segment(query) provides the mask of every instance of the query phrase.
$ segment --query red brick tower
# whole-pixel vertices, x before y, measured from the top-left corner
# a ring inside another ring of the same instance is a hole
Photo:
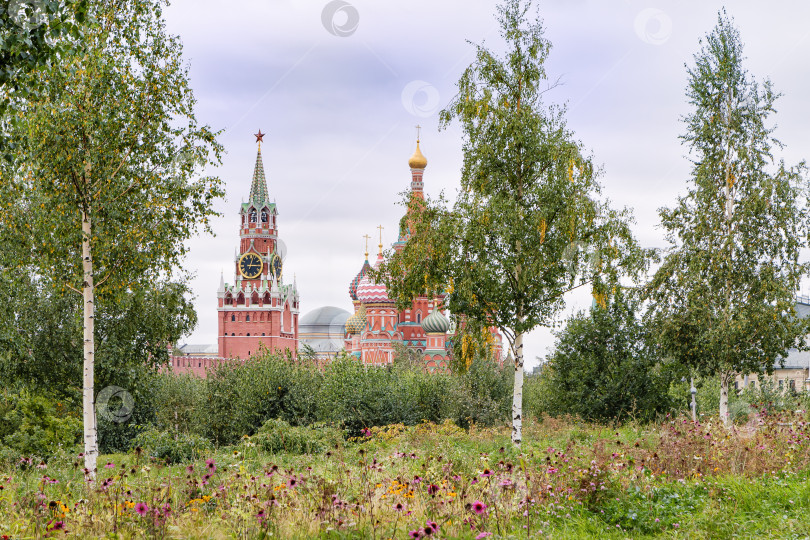
[[[234,261],[235,278],[233,285],[226,284],[223,277],[217,292],[218,302],[218,355],[222,358],[239,358],[244,360],[257,353],[261,345],[271,350],[282,352],[288,351],[294,357],[298,347],[298,330],[299,296],[296,284],[285,284],[283,278],[283,260],[285,253],[283,242],[279,244],[277,222],[278,211],[274,202],[270,202],[261,154],[261,144],[263,135],[260,130],[257,136],[258,149],[249,198],[240,208],[240,245]]]

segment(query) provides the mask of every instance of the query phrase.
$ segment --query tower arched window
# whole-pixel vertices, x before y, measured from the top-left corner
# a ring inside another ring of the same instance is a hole
[[[263,210],[261,213],[261,222],[263,223],[267,223],[268,221],[268,214],[266,210]]]
[[[421,323],[421,320],[422,316],[421,312],[417,312],[416,317],[416,321],[417,323]]]
[[[246,322],[250,322],[250,316],[248,313],[246,316]]]
[[[247,332],[246,337],[251,335],[249,334],[251,333],[248,333]]]
[[[231,321],[234,322],[236,320],[235,315],[236,314],[232,314]]]

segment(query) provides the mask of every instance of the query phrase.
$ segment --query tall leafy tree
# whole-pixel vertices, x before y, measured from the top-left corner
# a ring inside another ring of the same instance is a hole
[[[687,194],[679,198],[675,207],[660,209],[662,223],[672,247],[648,287],[653,304],[650,314],[666,353],[705,374],[719,374],[721,379],[720,416],[728,424],[728,390],[735,372],[771,371],[775,360],[796,344],[801,345],[808,326],[795,315],[794,302],[801,278],[810,268],[807,263],[799,263],[800,250],[807,245],[808,219],[804,161],[790,168],[772,154],[782,146],[774,137],[770,120],[777,97],[769,81],[759,84],[743,67],[743,44],[735,24],[721,11],[716,27],[708,34],[688,71],[687,97],[692,109],[684,118],[685,132],[680,139],[689,147],[693,168]]]
[[[544,67],[551,45],[543,36],[542,22],[528,15],[532,2],[507,0],[497,9],[501,35],[507,46],[503,57],[478,44],[474,61],[463,73],[458,83],[458,93],[441,116],[444,126],[457,119],[464,131],[461,189],[452,209],[442,200],[411,200],[403,226],[408,227],[410,242],[379,273],[386,274],[393,294],[405,299],[424,291],[425,282],[436,286],[451,283],[453,292],[446,298],[451,311],[479,324],[498,327],[507,340],[514,359],[514,385],[512,411],[512,441],[518,446],[522,440],[523,335],[539,326],[551,326],[564,305],[565,292],[589,284],[600,297],[618,281],[619,267],[640,268],[645,257],[630,234],[628,212],[612,210],[600,197],[596,166],[565,124],[565,108],[543,102],[543,94],[551,88]]]
[[[55,64],[35,70],[31,75],[44,90],[28,102],[14,137],[20,149],[21,165],[9,179],[10,188],[3,191],[6,197],[15,198],[24,209],[10,226],[33,240],[30,258],[39,273],[58,285],[81,293],[83,309],[83,393],[85,466],[94,472],[98,453],[94,404],[95,332],[96,302],[116,302],[116,295],[153,284],[176,269],[186,249],[182,243],[199,228],[207,228],[214,198],[224,195],[218,178],[199,177],[200,168],[219,162],[220,147],[209,127],[199,125],[194,114],[194,100],[178,37],[167,35],[161,14],[162,0],[105,0],[91,4],[89,18],[95,23],[85,31],[83,47]]]

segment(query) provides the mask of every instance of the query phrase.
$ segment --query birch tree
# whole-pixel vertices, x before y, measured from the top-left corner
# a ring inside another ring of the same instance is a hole
[[[194,102],[178,38],[167,34],[161,16],[162,0],[107,0],[91,4],[82,46],[56,64],[34,70],[31,75],[42,88],[38,95],[29,99],[12,136],[19,151],[19,167],[6,177],[9,187],[1,192],[25,208],[12,225],[32,238],[31,258],[19,264],[33,263],[38,271],[60,286],[83,295],[83,395],[85,466],[93,476],[98,452],[94,397],[95,340],[94,323],[97,302],[113,302],[117,293],[153,283],[175,271],[186,249],[182,243],[199,228],[207,228],[214,198],[224,195],[218,178],[199,177],[200,168],[219,161],[220,147],[209,127],[198,125],[194,112]]]
[[[629,212],[612,210],[601,198],[597,167],[566,125],[564,107],[543,103],[543,94],[555,86],[546,76],[544,65],[551,46],[543,36],[542,22],[529,16],[532,2],[507,0],[497,9],[501,35],[507,46],[503,57],[478,44],[474,62],[464,71],[458,83],[458,93],[441,115],[443,127],[457,119],[463,130],[464,159],[458,196],[451,209],[444,200],[412,199],[403,225],[410,232],[408,243],[379,273],[386,275],[393,295],[405,299],[424,292],[426,283],[452,286],[447,302],[451,311],[481,325],[497,327],[507,340],[514,362],[514,390],[512,410],[512,442],[520,446],[522,435],[523,344],[526,333],[540,326],[552,326],[564,305],[565,293],[579,287],[590,287],[599,299],[617,283],[620,269],[641,269],[646,253],[638,247],[629,229]]]
[[[686,196],[680,197],[674,208],[660,209],[662,223],[672,247],[648,287],[653,304],[649,313],[665,352],[703,374],[720,374],[721,386],[719,413],[725,424],[729,426],[728,403],[729,387],[736,373],[772,371],[774,362],[794,346],[802,346],[808,325],[797,317],[794,306],[801,278],[810,268],[807,263],[799,263],[800,250],[807,246],[808,218],[804,161],[790,168],[772,154],[782,144],[774,138],[770,118],[778,95],[768,80],[760,84],[743,68],[743,45],[738,30],[724,12],[719,13],[716,27],[706,36],[688,71],[687,98],[692,110],[684,117],[685,131],[681,141],[688,146],[693,167]]]

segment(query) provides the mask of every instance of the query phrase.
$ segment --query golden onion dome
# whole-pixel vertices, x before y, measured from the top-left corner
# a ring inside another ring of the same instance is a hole
[[[419,140],[417,140],[416,150],[410,158],[408,162],[410,168],[415,169],[422,169],[426,168],[427,164],[427,160],[421,152],[419,145]]]

